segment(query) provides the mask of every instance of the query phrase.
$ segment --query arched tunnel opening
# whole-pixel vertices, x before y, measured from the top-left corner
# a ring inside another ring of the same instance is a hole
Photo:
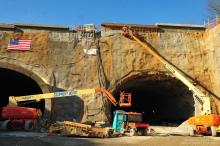
[[[0,85],[1,89],[0,96],[0,106],[7,106],[9,101],[8,98],[10,96],[19,96],[37,94],[41,94],[42,92],[42,91],[38,84],[31,78],[23,74],[16,71],[10,70],[11,69],[0,68]],[[44,112],[45,106],[45,102],[46,101],[42,100],[38,102],[28,102],[30,101],[22,102],[19,105],[19,106],[36,108],[41,109],[42,112]]]
[[[176,126],[180,124],[194,114],[194,102],[192,94],[185,85],[178,80],[174,78],[168,77],[149,77],[137,77],[127,80],[121,84],[116,89],[113,94],[119,101],[120,91],[130,92],[132,96],[132,106],[128,108],[119,108],[126,111],[131,112],[137,112],[142,113],[143,121],[152,125],[171,126]],[[119,109],[112,106],[112,115],[115,109]]]

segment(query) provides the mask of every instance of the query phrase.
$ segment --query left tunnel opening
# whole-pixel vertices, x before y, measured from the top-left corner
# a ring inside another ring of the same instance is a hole
[[[0,95],[0,106],[7,106],[8,102],[8,97],[11,96],[21,96],[26,95],[39,94],[43,93],[41,89],[37,83],[31,78],[23,74],[16,71],[10,70],[11,69],[0,68],[0,86],[1,90]],[[42,100],[39,102],[22,102],[22,106],[21,104],[20,106],[36,108],[41,109],[42,113],[44,113],[45,106],[45,102],[46,101]]]

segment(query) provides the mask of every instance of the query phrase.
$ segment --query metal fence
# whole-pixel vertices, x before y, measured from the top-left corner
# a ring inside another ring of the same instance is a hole
[[[208,29],[213,28],[219,24],[220,24],[220,16],[216,16],[216,18],[214,19],[208,19],[207,23],[205,23],[206,28],[210,28]]]

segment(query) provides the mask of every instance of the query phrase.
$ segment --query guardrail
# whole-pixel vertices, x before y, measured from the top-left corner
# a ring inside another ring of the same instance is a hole
[[[216,16],[216,17],[217,18],[213,19],[210,20],[209,18],[207,23],[205,23],[206,28],[210,29],[213,28],[219,24],[220,24],[220,16]]]

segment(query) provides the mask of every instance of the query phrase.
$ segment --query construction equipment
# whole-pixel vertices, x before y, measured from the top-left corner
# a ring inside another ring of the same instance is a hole
[[[192,117],[187,120],[188,124],[191,125],[192,129],[192,132],[191,130],[190,135],[192,135],[192,137],[195,133],[200,134],[211,134],[213,136],[217,136],[217,133],[220,133],[220,115],[210,114],[212,115],[204,115]]]
[[[206,115],[211,114],[211,101],[210,103],[211,96],[204,94],[208,92],[204,89],[203,90],[205,91],[202,91],[197,87],[195,82],[191,81],[178,69],[173,65],[170,63],[155,50],[153,49],[151,45],[142,41],[136,36],[137,34],[130,29],[132,28],[123,27],[122,30],[122,35],[125,35],[123,36],[128,37],[134,40],[139,44],[145,49],[159,61],[170,71],[172,75],[178,79],[189,88],[190,91],[192,91],[195,102],[200,103],[198,104],[202,107],[199,109],[196,108],[195,114],[198,115]]]
[[[78,96],[95,94],[99,93],[103,93],[111,103],[115,106],[119,105],[118,104],[116,100],[112,95],[112,94],[105,89],[103,88],[96,88],[92,89],[86,89],[78,90],[66,91],[50,93],[32,95],[20,96],[10,96],[9,99],[9,106],[0,108],[1,109],[0,118],[0,124],[1,129],[18,129],[16,128],[28,129],[26,128],[29,124],[30,130],[35,128],[36,126],[39,127],[37,120],[37,119],[41,119],[42,114],[40,110],[39,109],[22,107],[17,106],[21,103],[26,102],[37,102],[43,99],[50,99],[68,97]],[[124,107],[123,102],[119,104],[120,107]],[[126,108],[129,103],[126,102]]]
[[[126,112],[121,110],[117,110],[115,111],[114,112],[114,117],[113,124],[112,126],[115,131],[122,134],[129,133],[130,136],[139,135],[147,135],[147,134],[149,130],[149,124],[145,123],[142,122],[142,115],[141,113],[131,112]]]
[[[219,125],[219,124],[207,123],[207,121],[211,121],[211,119],[217,119],[215,118],[220,116],[218,115],[209,115],[213,112],[211,108],[211,102],[210,100],[214,98],[210,95],[208,95],[209,92],[203,88],[202,87],[198,88],[193,80],[188,78],[183,72],[178,69],[173,65],[170,63],[162,56],[149,44],[142,41],[136,36],[137,34],[130,29],[132,28],[124,27],[122,29],[122,35],[129,38],[134,40],[139,44],[145,49],[158,60],[165,66],[165,68],[169,70],[173,76],[180,80],[182,83],[186,85],[193,94],[194,99],[195,103],[195,117],[193,117],[188,120],[193,129],[193,131],[197,131],[197,133],[207,133],[208,130],[210,126],[213,137],[214,136],[216,135],[216,130],[219,130],[220,128],[215,127]],[[199,124],[195,121],[200,120]]]
[[[123,91],[124,92],[120,92],[120,99],[119,103],[120,107],[131,107],[131,93],[126,93]]]
[[[77,96],[88,95],[100,93],[100,92],[104,94],[111,103],[115,106],[117,105],[117,103],[116,99],[112,96],[110,92],[103,88],[94,88],[92,89],[87,89],[77,90],[77,89],[69,91],[65,91],[49,93],[39,94],[32,95],[20,96],[9,96],[9,105],[7,106],[19,106],[17,105],[21,102],[28,101],[34,101],[38,102],[43,99],[50,99],[68,97]]]
[[[95,137],[102,138],[109,137],[113,136],[114,130],[115,129],[109,128],[105,128],[97,127],[85,124],[83,124],[75,122],[68,121],[64,121],[63,128],[62,130],[61,130],[64,135],[73,136],[78,136]]]
[[[40,121],[39,121],[42,114],[41,110],[33,108],[21,107],[2,107],[0,113],[0,129],[4,130],[11,129],[23,129],[27,131],[33,130],[34,129],[38,126]]]

